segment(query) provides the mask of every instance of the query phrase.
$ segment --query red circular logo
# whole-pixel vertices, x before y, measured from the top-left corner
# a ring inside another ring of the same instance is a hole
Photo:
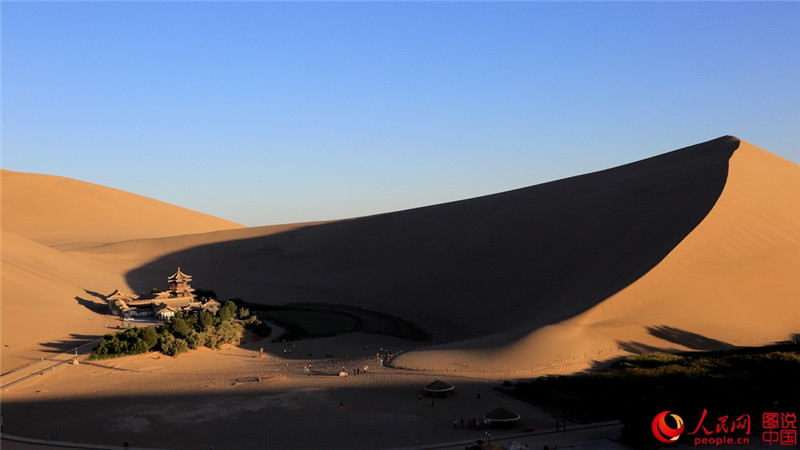
[[[671,443],[676,441],[684,430],[684,426],[683,419],[679,416],[675,414],[670,414],[670,411],[664,411],[656,415],[652,423],[652,432],[656,439],[664,443]],[[667,424],[666,419],[668,415],[675,421],[675,426],[674,428]]]

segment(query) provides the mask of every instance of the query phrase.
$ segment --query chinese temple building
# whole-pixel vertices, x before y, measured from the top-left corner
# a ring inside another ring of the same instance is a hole
[[[189,284],[192,280],[192,277],[182,272],[179,266],[177,271],[167,279],[169,286],[168,292],[171,298],[184,297],[194,297],[193,290]]]
[[[194,289],[189,285],[193,278],[178,267],[177,271],[167,278],[168,290],[161,292],[156,291],[150,294],[144,294],[137,297],[132,295],[124,294],[116,290],[106,298],[111,312],[125,319],[153,316],[163,320],[169,320],[179,311],[188,314],[194,314],[204,311],[214,312],[219,309],[220,304],[214,300],[204,303],[195,301]]]

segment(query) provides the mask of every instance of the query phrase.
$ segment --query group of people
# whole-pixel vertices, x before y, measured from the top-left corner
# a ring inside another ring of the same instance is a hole
[[[364,366],[363,368],[357,367],[353,369],[352,370],[352,375],[354,376],[363,374],[368,373],[369,366]],[[341,372],[343,373],[347,373],[345,366],[342,366],[342,368]]]
[[[481,426],[481,422],[473,417],[472,419],[467,422],[467,428],[474,430],[479,430]],[[463,416],[462,418],[454,420],[453,425],[454,425],[454,429],[463,428],[465,427],[465,422]]]

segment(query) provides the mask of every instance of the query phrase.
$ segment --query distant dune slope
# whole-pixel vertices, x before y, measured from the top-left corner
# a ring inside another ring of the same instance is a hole
[[[731,159],[730,174],[722,195],[706,219],[663,260],[643,277],[584,313],[562,322],[536,330],[517,340],[508,335],[452,344],[404,355],[396,361],[399,365],[420,368],[450,368],[468,364],[473,370],[490,372],[494,368],[513,368],[526,375],[575,372],[630,352],[721,349],[733,345],[761,345],[800,336],[800,167],[743,141]]]
[[[199,233],[241,227],[235,223],[119,190],[62,177],[0,170],[0,180],[2,191],[2,230],[18,235],[45,245],[63,248],[75,248],[87,244],[100,244],[125,240]]]
[[[127,273],[129,283],[139,289],[148,288],[141,280],[150,274],[169,272],[178,260],[186,271],[226,296],[241,296],[251,301],[277,303],[299,301],[338,302],[387,311],[418,322],[440,340],[481,337],[513,329],[529,331],[576,316],[626,287],[653,268],[704,219],[722,193],[728,173],[728,160],[741,142],[735,137],[725,137],[620,167],[504,193],[452,203],[296,229],[283,233],[200,246],[164,256]]]

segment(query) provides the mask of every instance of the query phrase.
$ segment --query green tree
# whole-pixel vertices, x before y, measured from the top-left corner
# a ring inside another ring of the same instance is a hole
[[[235,303],[228,299],[220,309],[217,314],[219,323],[224,323],[228,321],[235,316],[236,312],[236,307]]]
[[[159,347],[162,353],[169,355],[173,352],[173,350],[175,343],[175,338],[172,334],[164,333],[159,335]]]
[[[214,349],[219,349],[221,344],[221,340],[218,333],[213,329],[211,333],[206,334],[206,337],[204,345],[209,348]]]
[[[207,311],[201,311],[198,317],[196,330],[200,332],[203,332],[210,327],[214,326],[214,316]]]
[[[173,349],[173,353],[168,356],[173,356],[173,357],[185,352],[189,350],[188,343],[183,339],[176,339],[174,345]]]
[[[221,323],[217,328],[217,333],[219,337],[220,343],[232,343],[239,337],[240,327],[229,322]]]
[[[146,344],[143,340],[138,340],[133,343],[129,345],[129,349],[128,353],[131,354],[138,354],[147,352],[148,348]]]
[[[192,330],[185,320],[180,316],[176,316],[172,321],[171,326],[172,332],[178,336],[178,337],[185,338],[189,335]]]
[[[145,345],[147,350],[152,349],[158,342],[158,335],[155,329],[151,327],[146,327],[141,330],[141,338]]]
[[[205,345],[207,336],[207,333],[192,331],[186,339],[186,341],[190,349],[195,350],[200,347]]]

